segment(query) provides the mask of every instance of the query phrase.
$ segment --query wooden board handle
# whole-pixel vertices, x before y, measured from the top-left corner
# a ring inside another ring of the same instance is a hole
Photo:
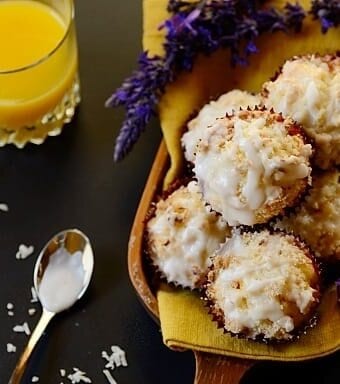
[[[194,351],[196,363],[196,371],[194,384],[238,384],[247,370],[253,366],[255,362],[252,360],[242,359],[229,357]]]

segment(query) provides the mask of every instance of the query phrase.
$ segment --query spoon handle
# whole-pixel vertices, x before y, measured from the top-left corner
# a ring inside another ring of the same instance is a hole
[[[55,314],[55,313],[43,310],[41,317],[34,330],[16,366],[8,383],[9,384],[19,384],[25,370],[27,362],[30,356],[42,334],[46,328],[48,324]]]

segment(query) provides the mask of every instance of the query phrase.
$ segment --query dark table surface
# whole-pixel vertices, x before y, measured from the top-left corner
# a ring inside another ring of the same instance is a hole
[[[82,0],[76,2],[76,13],[80,58],[80,74],[82,86],[82,103],[74,120],[59,137],[50,138],[41,146],[28,145],[22,151],[10,146],[0,149],[0,201],[8,204],[10,212],[0,214],[0,384],[6,383],[27,340],[27,336],[12,332],[13,326],[28,321],[32,330],[40,314],[40,305],[30,303],[30,289],[35,258],[43,245],[53,234],[65,228],[76,227],[84,231],[92,240],[95,253],[95,270],[89,291],[84,299],[68,312],[60,315],[52,322],[30,360],[23,383],[31,383],[31,377],[37,375],[43,384],[58,384],[62,382],[59,369],[70,371],[75,366],[87,372],[93,383],[107,383],[102,371],[106,362],[101,357],[101,350],[109,350],[110,345],[120,345],[127,353],[128,367],[116,369],[113,374],[118,384],[193,383],[194,361],[191,352],[173,352],[163,346],[159,327],[147,314],[138,300],[129,281],[127,270],[127,245],[129,232],[142,190],[161,137],[157,120],[151,124],[131,155],[120,164],[112,164],[113,143],[123,117],[122,111],[104,109],[103,105],[105,100],[135,66],[135,60],[141,49],[142,12],[141,1],[133,0],[118,2],[111,0]],[[338,383],[340,375],[339,353],[316,361],[296,364],[260,363],[247,374],[242,383],[298,383],[302,374],[306,383]],[[20,243],[31,244],[35,247],[34,255],[25,260],[16,260],[15,254]],[[8,317],[6,307],[7,302],[14,303],[14,317]],[[13,354],[6,353],[7,342],[17,345],[17,352]],[[33,306],[38,309],[36,316],[29,317],[26,311]]]

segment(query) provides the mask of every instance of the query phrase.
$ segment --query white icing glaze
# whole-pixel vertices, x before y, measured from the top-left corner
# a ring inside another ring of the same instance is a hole
[[[327,90],[329,81],[328,71],[322,67],[317,67],[310,62],[294,60],[286,62],[282,69],[282,73],[276,81],[265,85],[269,93],[266,103],[277,111],[287,115],[291,115],[294,119],[307,127],[314,125],[318,125],[319,121],[326,118],[325,114],[328,94]]]
[[[204,131],[218,118],[223,117],[227,114],[231,114],[235,110],[239,110],[241,106],[245,110],[248,106],[252,108],[256,105],[260,105],[261,99],[259,95],[253,95],[245,91],[237,90],[233,90],[220,96],[216,101],[212,101],[204,106],[196,117],[188,123],[188,131],[183,134],[182,139],[182,144],[184,148],[184,153],[187,160],[193,162],[195,157],[196,149]]]
[[[340,198],[340,172],[335,169],[320,173],[316,173],[313,177],[313,186],[308,195],[294,214],[284,218],[275,225],[279,228],[291,231],[306,241],[312,248],[316,256],[326,259],[340,260]]]
[[[223,219],[211,210],[203,201],[196,182],[190,182],[187,187],[181,187],[173,193],[165,200],[158,201],[155,215],[147,224],[149,251],[153,262],[169,281],[186,287],[195,288],[199,280],[206,271],[209,264],[209,257],[225,239],[230,231]]]
[[[315,300],[314,296],[316,291],[310,286],[310,278],[306,276],[305,270],[313,271],[312,261],[288,238],[279,234],[270,235],[268,231],[264,231],[260,234],[246,234],[242,235],[235,231],[233,235],[217,252],[217,257],[223,259],[228,266],[215,272],[216,277],[212,285],[217,305],[222,309],[226,318],[227,329],[237,333],[246,330],[250,332],[250,337],[254,337],[259,334],[263,334],[267,337],[277,336],[277,332],[286,334],[294,330],[294,318],[287,313],[283,304],[287,302],[295,304],[301,314],[306,314]]]
[[[304,145],[302,139],[296,136],[289,136],[282,122],[272,122],[269,127],[265,118],[269,112],[262,116],[260,111],[255,118],[245,119],[239,112],[232,118],[226,118],[218,119],[205,133],[199,146],[194,165],[194,170],[205,198],[215,210],[221,213],[230,226],[241,224],[252,225],[256,223],[255,211],[279,198],[282,193],[282,187],[294,184],[296,180],[308,177],[310,173],[309,158],[312,152],[311,145]]]
[[[325,59],[312,56],[310,58],[304,57],[287,61],[284,65],[280,74],[275,81],[270,81],[264,84],[264,88],[268,93],[268,97],[264,101],[267,107],[272,107],[275,111],[280,112],[287,116],[291,116],[295,120],[304,126],[307,133],[315,140],[318,151],[316,159],[319,165],[324,168],[328,167],[330,163],[340,164],[340,151],[338,147],[340,143],[340,58],[334,58],[327,63],[327,55]]]

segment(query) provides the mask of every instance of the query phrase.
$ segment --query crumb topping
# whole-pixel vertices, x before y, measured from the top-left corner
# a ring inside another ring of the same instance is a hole
[[[228,227],[222,218],[214,212],[203,201],[196,182],[190,182],[186,187],[182,186],[174,192],[165,200],[161,200],[157,203],[154,217],[147,223],[148,245],[150,256],[155,265],[168,281],[191,289],[195,288],[208,268],[209,257],[225,239],[229,232]]]
[[[205,199],[216,211],[221,213],[225,220],[232,226],[241,224],[252,225],[259,222],[256,216],[257,211],[281,198],[287,188],[295,184],[297,180],[308,178],[311,171],[309,160],[312,153],[312,148],[310,144],[305,144],[297,126],[292,120],[267,110],[244,110],[235,112],[233,116],[217,119],[215,123],[207,129],[198,147],[194,170]],[[280,212],[275,212],[266,217],[264,221]]]
[[[291,117],[302,125],[308,134],[315,140],[317,149],[316,158],[318,165],[323,168],[328,168],[331,164],[340,164],[340,133],[339,129],[340,125],[340,57],[328,55],[322,57],[314,55],[295,58],[287,61],[282,68],[281,72],[275,80],[266,82],[263,87],[263,92],[266,97],[264,101],[266,106]]]
[[[232,236],[216,253],[212,269],[209,274],[209,282],[207,292],[208,298],[215,302],[215,310],[222,311],[226,329],[234,333],[242,333],[253,339],[262,334],[266,338],[291,339],[291,333],[300,322],[304,315],[308,315],[311,309],[318,302],[318,292],[317,285],[318,277],[312,261],[306,254],[306,250],[297,244],[296,240],[293,236],[280,233],[270,234],[267,229],[259,233],[241,233],[235,230]]]
[[[234,90],[222,95],[216,100],[214,100],[204,106],[200,111],[197,116],[188,123],[188,131],[184,133],[181,139],[185,157],[188,161],[193,162],[195,158],[198,143],[207,127],[214,123],[217,118],[223,117],[236,111],[241,108],[245,109],[248,107],[252,108],[261,103],[261,97],[258,95],[254,95],[248,92],[239,90]]]
[[[340,172],[335,169],[316,174],[313,178],[313,186],[308,195],[296,212],[278,222],[277,227],[290,231],[298,235],[303,239],[311,246],[317,257],[328,259],[340,260],[340,198]]]

